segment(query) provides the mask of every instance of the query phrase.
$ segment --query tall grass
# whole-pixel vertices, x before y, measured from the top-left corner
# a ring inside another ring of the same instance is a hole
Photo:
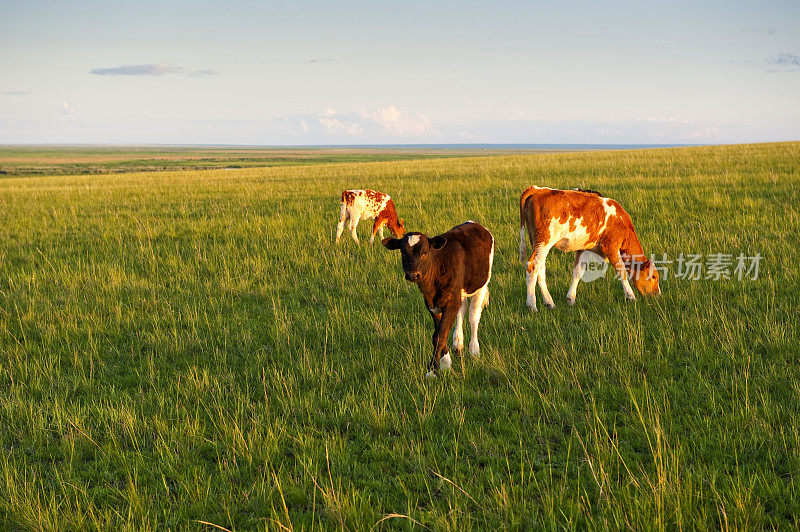
[[[474,158],[214,171],[34,178],[0,181],[0,499],[0,519],[7,529],[178,528],[238,529],[383,528],[481,529],[492,528],[763,528],[800,526],[800,373],[797,326],[800,143]],[[632,216],[647,253],[759,253],[764,256],[758,280],[662,280],[663,297],[626,303],[617,280],[581,284],[573,309],[563,301],[571,276],[571,255],[550,254],[547,273],[557,309],[530,314],[525,307],[523,267],[518,258],[518,193],[527,185],[594,188],[620,201]],[[493,231],[497,245],[490,301],[481,323],[482,356],[454,358],[452,371],[434,382],[422,379],[433,329],[416,288],[403,280],[398,257],[380,247],[333,241],[341,189],[371,187],[391,194],[408,229],[437,234],[469,218]]]

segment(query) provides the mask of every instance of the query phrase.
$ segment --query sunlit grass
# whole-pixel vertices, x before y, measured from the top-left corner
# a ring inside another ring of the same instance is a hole
[[[800,202],[800,143],[432,160],[210,171],[0,180],[0,512],[5,528],[41,529],[223,527],[228,529],[275,528],[414,528],[453,529],[625,527],[662,529],[800,527],[800,365],[797,329],[798,206]],[[580,285],[575,308],[565,304],[573,257],[552,252],[547,276],[557,309],[530,314],[525,307],[523,268],[518,256],[518,193],[529,184],[592,188],[619,200],[632,216],[647,253],[759,253],[764,256],[758,280],[664,280],[662,298],[625,303],[619,282],[609,279]],[[481,319],[481,359],[454,358],[452,372],[433,382],[423,380],[433,327],[416,288],[403,280],[398,256],[378,246],[356,245],[348,237],[332,246],[341,189],[371,187],[391,194],[408,229],[437,234],[471,218],[491,229],[497,245],[490,303]]]

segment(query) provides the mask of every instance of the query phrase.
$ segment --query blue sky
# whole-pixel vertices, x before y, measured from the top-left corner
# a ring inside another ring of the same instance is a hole
[[[0,4],[0,143],[143,143],[284,145],[291,144],[445,143],[727,143],[800,140],[800,2],[619,2],[406,1],[402,2],[257,2],[253,1],[115,2],[3,0]]]

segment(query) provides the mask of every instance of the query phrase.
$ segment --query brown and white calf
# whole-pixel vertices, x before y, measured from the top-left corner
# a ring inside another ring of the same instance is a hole
[[[402,237],[405,233],[403,219],[398,219],[394,203],[389,195],[369,189],[360,190],[346,190],[342,192],[340,219],[337,226],[336,243],[338,243],[344,227],[345,222],[349,219],[349,228],[353,238],[357,243],[359,242],[356,231],[357,225],[361,219],[374,219],[370,243],[374,241],[375,234],[379,232],[381,240],[383,236],[383,227],[387,226],[396,237]]]
[[[458,355],[464,347],[463,318],[469,308],[471,335],[469,347],[471,355],[477,357],[480,351],[477,333],[483,307],[488,303],[488,284],[491,277],[494,249],[494,238],[488,230],[476,222],[469,221],[455,227],[443,234],[430,238],[419,232],[408,233],[402,239],[386,238],[381,242],[389,250],[400,249],[406,280],[416,283],[421,292],[434,323],[433,346],[433,356],[428,366],[429,371],[425,376],[432,376],[440,369],[449,369],[452,363],[447,344],[448,332],[455,322],[452,345]]]
[[[547,288],[545,273],[545,260],[552,247],[564,252],[576,251],[572,283],[567,294],[567,301],[571,306],[575,302],[577,286],[585,271],[586,262],[580,260],[582,252],[588,250],[598,254],[612,265],[621,279],[626,298],[634,301],[635,295],[628,280],[630,277],[641,294],[660,293],[658,272],[651,261],[647,259],[635,231],[631,218],[618,202],[593,191],[573,190],[561,190],[532,186],[524,190],[520,198],[520,259],[525,260],[527,248],[525,242],[526,231],[534,251],[526,263],[527,306],[536,312],[535,286],[538,281],[545,306],[553,308],[554,302]]]

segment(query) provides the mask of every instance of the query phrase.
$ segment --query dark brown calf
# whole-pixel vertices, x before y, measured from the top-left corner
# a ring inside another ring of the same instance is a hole
[[[429,238],[424,234],[416,232],[406,234],[402,239],[388,238],[383,240],[383,245],[390,250],[400,249],[406,279],[418,285],[434,323],[433,346],[433,356],[428,366],[429,371],[426,376],[432,376],[440,369],[448,369],[452,363],[447,344],[447,335],[454,322],[456,326],[453,335],[453,348],[459,354],[463,348],[463,318],[466,313],[470,297],[469,316],[471,330],[470,353],[474,356],[479,356],[479,346],[477,332],[482,309],[488,302],[488,283],[491,277],[494,248],[494,239],[490,232],[478,223],[469,221],[453,228],[444,234]]]

